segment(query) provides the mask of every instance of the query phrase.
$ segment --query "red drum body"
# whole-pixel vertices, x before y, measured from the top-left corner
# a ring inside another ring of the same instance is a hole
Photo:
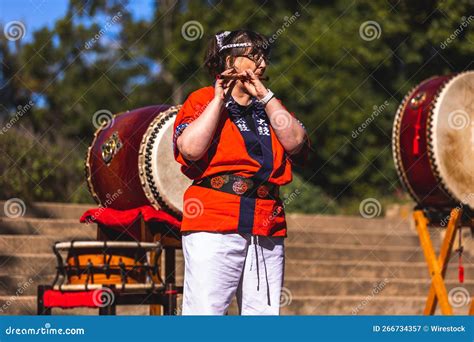
[[[88,150],[85,163],[86,176],[89,189],[96,202],[102,206],[120,210],[130,209],[145,205],[151,205],[157,209],[163,209],[179,217],[182,213],[182,202],[184,191],[192,182],[180,172],[180,166],[174,159],[172,148],[172,128],[176,114],[181,106],[158,105],[141,108],[115,115],[112,119],[105,122],[95,133],[94,138]]]
[[[392,140],[393,155],[398,175],[405,189],[421,207],[447,210],[462,203],[474,209],[474,72],[465,72],[453,75],[434,77],[424,81],[407,94],[399,107],[395,117]]]

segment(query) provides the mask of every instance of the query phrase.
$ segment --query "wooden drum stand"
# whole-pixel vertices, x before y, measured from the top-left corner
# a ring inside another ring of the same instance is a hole
[[[182,248],[181,241],[181,237],[178,231],[171,229],[168,225],[161,222],[146,222],[140,214],[140,220],[134,225],[135,235],[140,242],[159,242],[164,253],[160,253],[158,260],[158,273],[152,277],[153,282],[158,284],[156,288],[144,290],[134,290],[130,292],[124,292],[120,290],[121,284],[102,285],[98,287],[108,291],[113,291],[115,297],[111,302],[99,307],[99,315],[116,315],[116,305],[150,305],[150,315],[175,315],[179,314],[177,307],[177,295],[183,293],[183,286],[176,286],[176,250]],[[62,304],[50,306],[46,305],[44,298],[45,293],[54,289],[52,285],[38,285],[37,310],[38,315],[51,315],[51,309],[54,307],[60,307],[65,308]],[[115,231],[98,223],[97,236],[97,241],[117,241],[117,236],[123,236],[123,233]],[[154,259],[156,252],[151,252],[150,259]],[[162,272],[162,256],[164,259],[164,272]],[[80,304],[71,307],[84,307]],[[68,290],[62,293],[68,294]]]
[[[438,301],[440,303],[441,311],[443,315],[453,315],[453,310],[448,298],[447,290],[444,281],[445,276],[451,255],[454,242],[457,231],[461,236],[462,232],[463,220],[462,221],[463,212],[462,208],[457,207],[451,210],[445,236],[442,242],[440,253],[438,257],[436,257],[428,229],[430,221],[422,209],[415,208],[413,215],[416,227],[427,264],[431,278],[431,284],[424,312],[425,315],[434,315]],[[473,231],[474,227],[474,219],[469,213],[465,224]],[[474,315],[474,300],[471,300],[469,315]],[[462,246],[459,246],[461,252],[462,254]]]

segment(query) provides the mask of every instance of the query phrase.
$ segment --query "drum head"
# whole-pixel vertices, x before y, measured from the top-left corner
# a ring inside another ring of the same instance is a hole
[[[173,137],[173,126],[176,115],[179,110],[180,106],[174,106],[159,115],[150,125],[148,130],[143,139],[140,154],[139,162],[141,170],[140,174],[146,195],[153,206],[158,209],[164,209],[172,212],[178,215],[182,215],[184,191],[192,184],[192,180],[186,177],[181,171],[181,165],[174,159],[172,139]]]
[[[443,186],[456,200],[474,209],[474,72],[470,71],[458,75],[453,78],[443,87],[433,108],[433,113],[429,129],[432,143],[431,160],[434,170],[438,175]]]

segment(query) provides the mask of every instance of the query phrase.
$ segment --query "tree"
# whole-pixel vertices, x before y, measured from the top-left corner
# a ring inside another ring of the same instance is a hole
[[[35,32],[33,42],[18,44],[16,48],[1,39],[2,72],[0,78],[5,85],[0,92],[3,108],[10,110],[32,98],[38,101],[27,117],[38,132],[49,132],[52,141],[59,135],[71,140],[84,141],[79,147],[85,151],[95,128],[90,120],[96,111],[106,109],[114,113],[147,105],[162,103],[174,104],[182,103],[191,91],[212,84],[203,67],[203,60],[207,44],[217,31],[244,28],[255,30],[271,37],[273,48],[268,85],[283,102],[307,127],[312,143],[312,151],[306,168],[297,170],[306,184],[322,189],[335,201],[343,202],[368,196],[392,197],[401,191],[394,170],[391,151],[391,129],[396,108],[409,89],[428,77],[465,70],[471,67],[474,44],[472,29],[474,4],[468,0],[424,0],[419,2],[348,0],[307,2],[277,1],[157,1],[151,20],[135,19],[130,10],[133,2],[123,4],[115,0],[98,0],[86,2],[71,0],[66,16],[58,20],[52,30],[44,28]]]

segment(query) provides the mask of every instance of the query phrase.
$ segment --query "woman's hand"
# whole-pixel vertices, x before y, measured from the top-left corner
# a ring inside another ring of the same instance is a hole
[[[224,101],[225,97],[229,91],[232,91],[232,88],[235,86],[236,82],[235,80],[225,80],[221,78],[216,79],[215,88],[215,96],[213,96],[219,100],[220,101]],[[234,68],[230,68],[221,73],[221,75],[231,75],[236,73],[235,69]]]
[[[261,99],[268,93],[268,90],[263,84],[257,75],[250,69],[245,69],[244,73],[247,78],[244,80],[242,82],[248,93],[260,100]]]

